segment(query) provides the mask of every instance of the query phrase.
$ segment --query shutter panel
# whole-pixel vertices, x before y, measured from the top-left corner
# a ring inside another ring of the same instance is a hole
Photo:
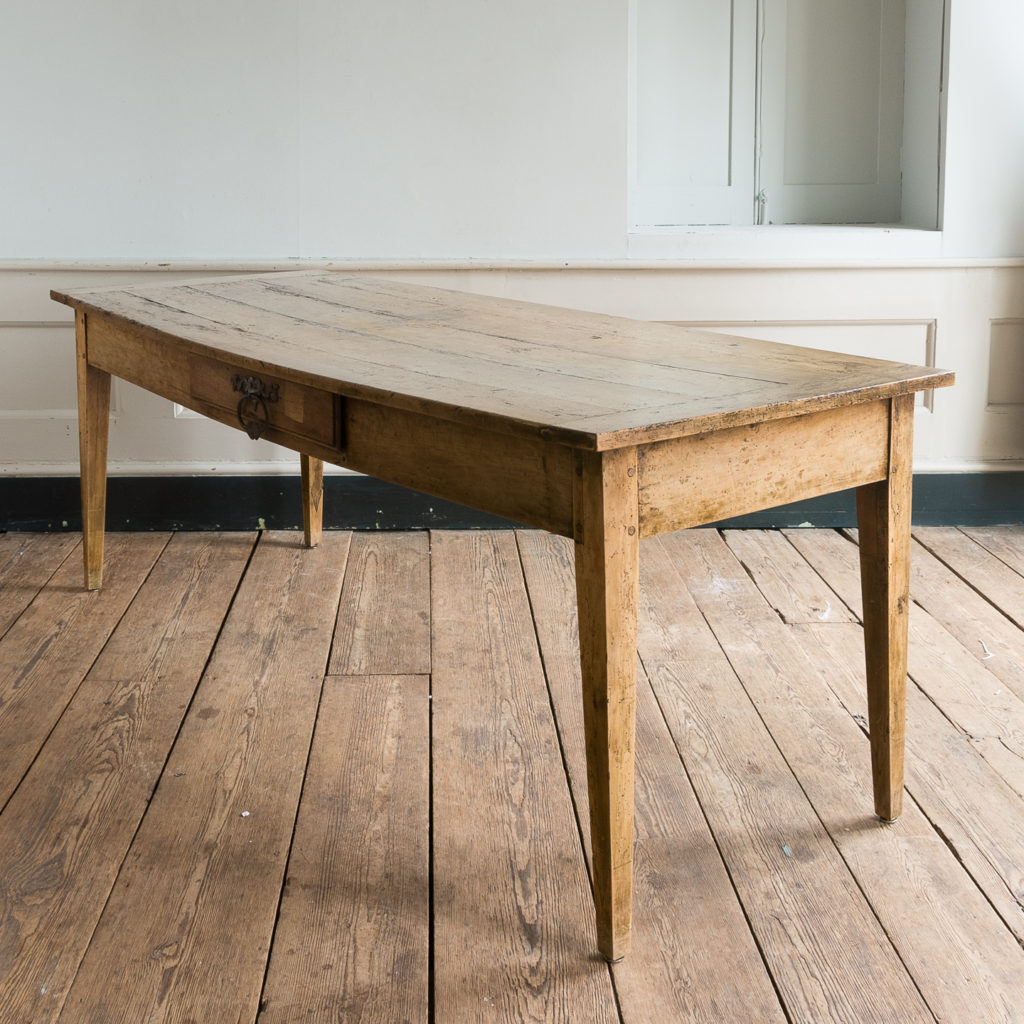
[[[763,0],[763,39],[760,52],[762,96],[759,129],[761,185],[766,197],[766,224],[898,223],[900,219],[900,162],[903,126],[905,0]]]
[[[631,219],[636,226],[695,224],[750,224],[754,219],[754,128],[757,0],[635,0],[632,57]]]

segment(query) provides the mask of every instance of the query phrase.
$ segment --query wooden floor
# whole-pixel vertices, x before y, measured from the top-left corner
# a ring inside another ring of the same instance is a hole
[[[726,532],[699,530],[644,542],[642,551],[634,951],[612,968],[597,956],[588,881],[586,812],[571,547],[541,533],[328,534],[318,550],[303,551],[295,534],[109,535],[105,589],[85,594],[74,536],[0,534],[0,1020],[6,1024],[410,1022],[889,1022],[1024,1022],[1024,528],[916,530],[911,627],[907,808],[900,822],[886,827],[871,816],[855,542],[838,531]]]

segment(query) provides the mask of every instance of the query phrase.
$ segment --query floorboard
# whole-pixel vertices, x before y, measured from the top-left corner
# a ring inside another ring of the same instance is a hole
[[[915,535],[919,542],[1019,627],[1024,627],[1024,577],[1019,570],[1022,560],[1020,551],[1006,541],[1015,534],[1005,530],[999,531],[989,530],[978,534],[978,541],[970,534],[953,527],[932,527],[916,529]]]
[[[383,1024],[427,1022],[429,1011],[429,724],[428,679],[423,676],[377,676],[330,676],[326,681],[262,1003],[261,1024],[290,1024],[297,1021],[354,1021]]]
[[[433,759],[434,995],[437,1019],[464,1022],[500,1020],[612,1022],[618,1018],[608,967],[596,950],[596,933],[586,869],[558,743],[514,534],[438,533],[432,537]]]
[[[33,1024],[285,1024],[315,1022],[706,1024],[1024,1023],[1024,636],[1020,627],[1024,528],[915,530],[910,637],[906,811],[898,823],[883,826],[871,814],[856,532],[691,530],[641,545],[634,935],[630,956],[610,968],[595,952],[571,542],[537,532],[327,533],[317,550],[304,550],[298,534],[111,534],[103,590],[83,593],[77,543],[70,535],[0,535],[0,1021]]]
[[[746,911],[792,1021],[813,1022],[863,1020],[900,1022],[933,1020],[906,969],[819,816],[807,791],[810,780],[798,778],[786,758],[802,754],[801,745],[818,742],[819,721],[836,708],[823,687],[806,694],[801,683],[808,674],[776,614],[767,606],[716,531],[695,531],[654,540],[647,556],[660,576],[649,585],[647,616],[686,616],[690,637],[705,633],[699,647],[702,658],[677,661],[674,651],[642,638],[640,648],[678,743],[686,741],[683,754]],[[855,819],[863,823],[871,817],[866,790]]]
[[[671,1020],[763,1022],[785,1021],[785,1016],[718,849],[642,664],[639,669],[637,710],[636,829],[633,938],[630,955],[612,967],[624,1018],[637,1024],[658,1024]],[[532,531],[519,533],[519,542],[541,648],[584,841],[589,853],[589,832],[579,658],[575,648],[577,631],[572,543],[562,538]]]
[[[0,535],[0,637],[2,637],[27,607],[61,564],[78,545],[77,536],[70,534],[30,534],[8,533]]]
[[[255,538],[224,535],[183,534],[175,536],[142,586],[0,818],[0,878],[5,879],[0,932],[0,1020],[43,1024],[57,1017],[194,692]]]
[[[82,568],[68,558],[0,640],[0,809],[5,804],[41,747],[169,540],[167,535],[114,535],[107,546],[108,583],[101,591],[85,592],[82,588]]]
[[[299,547],[295,535],[263,533],[146,814],[127,855],[59,1019],[76,1024],[126,1024],[154,1020],[231,1021],[253,1019],[257,1011],[307,757],[328,656],[349,537],[332,534],[310,552]]]

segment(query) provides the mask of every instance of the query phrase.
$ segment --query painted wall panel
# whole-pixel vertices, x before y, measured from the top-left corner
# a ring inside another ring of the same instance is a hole
[[[617,0],[469,4],[448,0],[425,5],[402,0],[305,0],[284,4],[266,0],[180,0],[172,4],[51,2],[7,5],[0,40],[0,138],[16,159],[0,161],[0,258],[151,257],[237,257],[608,254],[620,252],[625,226],[625,14]]]
[[[75,412],[77,400],[74,359],[75,341],[73,326],[27,323],[0,323],[0,417],[17,419],[65,417]]]

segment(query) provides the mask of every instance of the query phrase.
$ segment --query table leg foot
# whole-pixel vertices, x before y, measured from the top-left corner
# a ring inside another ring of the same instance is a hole
[[[316,547],[322,539],[323,485],[323,461],[301,453],[301,481],[303,516],[304,542],[306,547]]]
[[[87,363],[86,316],[79,310],[76,314],[77,366],[82,528],[85,589],[94,590],[101,588],[105,523],[108,438],[109,434],[110,374]]]
[[[875,812],[885,822],[897,820],[902,810],[904,766],[906,686],[910,569],[913,395],[897,397],[891,401],[888,479],[858,488],[857,499],[869,722]]]
[[[599,950],[610,963],[620,961],[629,949],[632,906],[636,657],[638,586],[638,539],[636,459],[634,450],[605,453],[579,453],[574,501],[576,524],[575,554],[588,788],[592,846],[592,871]]]

